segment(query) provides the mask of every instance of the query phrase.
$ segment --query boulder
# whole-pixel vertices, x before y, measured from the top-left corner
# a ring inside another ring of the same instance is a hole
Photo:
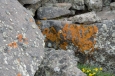
[[[58,17],[66,15],[69,15],[70,13],[70,11],[64,8],[56,7],[40,7],[37,11],[37,18],[42,19],[49,19]]]
[[[85,74],[77,68],[77,62],[73,54],[72,50],[66,50],[68,51],[61,50],[47,49],[46,48],[44,60],[43,61],[39,68],[39,69],[36,74],[36,76],[86,76],[86,74]]]
[[[39,1],[41,0],[18,0],[20,3],[25,4],[34,4],[38,2]]]
[[[34,76],[34,75],[44,56],[44,52],[43,50],[44,44],[44,40],[43,36],[41,32],[38,28],[33,18],[27,10],[16,0],[0,0],[0,34],[0,75],[3,76]]]
[[[96,11],[101,11],[102,9],[102,4],[103,6],[102,0],[85,0],[85,3],[89,11],[93,11],[91,10]]]

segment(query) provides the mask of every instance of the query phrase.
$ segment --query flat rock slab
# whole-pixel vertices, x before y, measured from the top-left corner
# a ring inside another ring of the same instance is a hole
[[[58,17],[70,14],[70,11],[64,8],[56,7],[40,7],[37,11],[37,17],[40,19],[49,19]]]
[[[99,17],[103,20],[110,20],[115,19],[115,10],[112,10],[111,12],[110,7],[105,7],[102,9],[104,10],[96,13],[98,17]]]
[[[84,0],[56,0],[60,3],[71,3],[72,4],[72,8],[76,10],[85,10],[85,7]]]
[[[19,2],[21,2],[23,4],[34,4],[38,2],[38,1],[42,1],[40,0],[19,0]]]
[[[75,23],[80,23],[89,24],[93,23],[98,22],[101,20],[96,14],[95,12],[87,12],[89,13],[79,14],[81,15],[76,15],[67,19],[68,20],[69,20]]]
[[[33,18],[32,17],[24,7],[16,0],[0,0],[0,34],[0,75],[3,76],[34,76],[34,75],[40,64],[42,59],[43,59],[44,54],[43,50],[43,36],[35,23]]]
[[[73,5],[70,3],[46,3],[42,6],[49,7],[49,6],[52,7],[58,7],[67,9],[71,9],[69,8]]]
[[[35,76],[86,76],[84,73],[77,68],[77,62],[75,60],[77,59],[74,58],[73,51],[71,50],[63,51],[65,50],[60,50],[48,49],[48,47],[45,51],[45,56],[43,61],[40,67],[39,68],[38,72],[36,73],[37,75]]]

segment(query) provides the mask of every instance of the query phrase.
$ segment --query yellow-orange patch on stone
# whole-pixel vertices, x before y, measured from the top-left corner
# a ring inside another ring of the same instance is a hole
[[[13,48],[17,48],[18,46],[16,42],[11,42],[13,43],[10,43],[7,45]]]

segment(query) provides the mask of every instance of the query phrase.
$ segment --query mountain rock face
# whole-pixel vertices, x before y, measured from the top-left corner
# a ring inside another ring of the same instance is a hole
[[[0,75],[3,76],[34,76],[34,75],[44,56],[44,51],[43,46],[44,48],[44,44],[43,40],[44,40],[43,36],[41,32],[38,28],[33,18],[27,10],[16,0],[0,0],[0,34]]]

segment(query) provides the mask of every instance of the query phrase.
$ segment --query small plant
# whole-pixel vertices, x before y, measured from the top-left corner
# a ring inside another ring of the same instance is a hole
[[[99,67],[92,66],[84,64],[78,64],[78,68],[82,70],[82,72],[83,72],[88,76],[115,76],[107,72],[103,72],[103,68]]]

